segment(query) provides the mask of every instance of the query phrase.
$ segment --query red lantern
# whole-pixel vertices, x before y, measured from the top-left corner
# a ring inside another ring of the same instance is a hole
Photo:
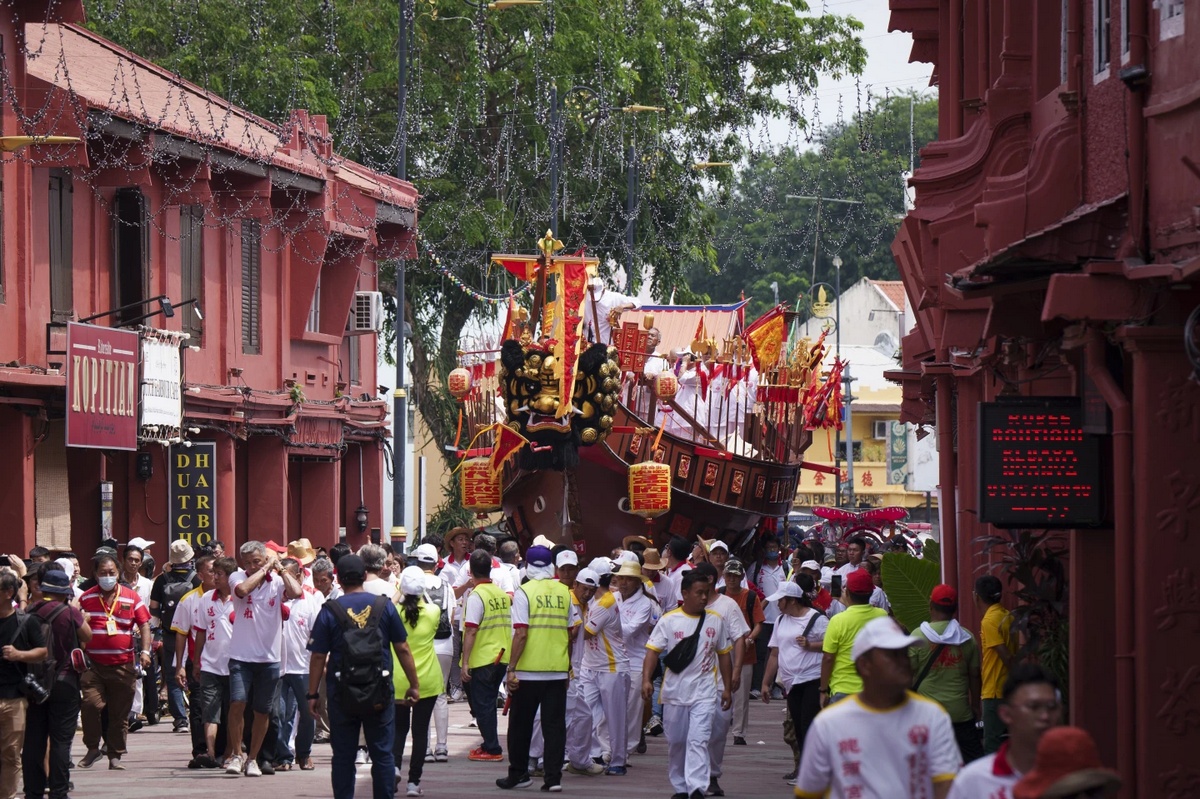
[[[644,462],[629,466],[629,478],[630,512],[648,520],[661,515],[670,509],[671,474],[668,464],[653,462]]]
[[[461,400],[472,390],[472,378],[469,370],[462,367],[457,367],[450,372],[447,376],[446,384],[449,392],[456,400]]]
[[[678,378],[672,371],[663,371],[654,378],[654,385],[656,397],[663,401],[671,400],[676,394],[678,390]]]
[[[489,457],[476,457],[465,460],[460,470],[460,483],[463,508],[478,513],[488,513],[501,509],[502,503],[501,472],[492,473],[489,464]]]

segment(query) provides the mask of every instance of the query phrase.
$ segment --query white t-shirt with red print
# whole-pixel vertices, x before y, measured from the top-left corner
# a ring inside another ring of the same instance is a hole
[[[236,587],[247,579],[245,570],[240,570],[229,576],[229,582],[234,612],[233,633],[229,648],[229,658],[251,663],[280,663],[282,659],[282,613],[285,587],[283,579],[277,574],[268,574],[256,588],[244,598],[239,598],[236,593]]]

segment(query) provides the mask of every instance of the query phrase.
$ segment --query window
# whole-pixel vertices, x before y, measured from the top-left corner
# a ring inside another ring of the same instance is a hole
[[[242,261],[241,318],[242,348],[245,354],[257,354],[261,353],[260,328],[261,294],[261,223],[255,220],[243,219],[241,225]]]
[[[1095,71],[1098,80],[1106,76],[1110,65],[1110,41],[1111,15],[1110,0],[1094,0],[1093,16],[1094,38],[1093,42]]]
[[[320,332],[320,315],[321,281],[320,273],[318,275],[311,303],[305,328],[307,332]]]
[[[349,376],[349,383],[353,385],[361,385],[362,380],[361,375],[361,366],[360,361],[361,357],[360,336],[347,336],[348,346]]]
[[[195,312],[196,307],[204,308],[203,255],[203,231],[204,209],[202,205],[186,205],[180,207],[181,301],[195,300],[194,305],[183,312],[182,330],[191,335],[193,344],[200,345],[203,339],[203,328],[200,319]]]
[[[1184,3],[1178,0],[1157,0],[1156,4],[1160,11],[1160,29],[1159,40],[1165,40],[1182,36],[1184,32],[1184,26],[1185,16]]]
[[[50,170],[49,185],[49,216],[48,220],[49,238],[50,282],[52,320],[58,322],[73,319],[73,187],[70,174],[63,169]]]
[[[124,326],[138,322],[145,316],[144,302],[147,297],[147,282],[149,249],[148,230],[148,203],[139,189],[130,187],[118,190],[113,200],[113,272],[115,283],[115,306],[127,308],[116,316],[116,326]]]
[[[1127,64],[1130,56],[1130,0],[1121,0],[1121,64]]]

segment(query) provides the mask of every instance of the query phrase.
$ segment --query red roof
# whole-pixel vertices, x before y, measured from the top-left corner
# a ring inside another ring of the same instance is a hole
[[[287,170],[322,177],[337,177],[381,202],[406,208],[416,208],[417,193],[412,185],[332,154],[328,147],[329,137],[323,118],[296,111],[286,127],[268,122],[76,24],[35,22],[25,24],[26,40],[40,44],[25,57],[28,75],[76,96],[83,114],[89,109],[99,109],[129,121],[200,143],[213,146]]]
[[[889,281],[871,280],[872,284],[891,301],[897,310],[902,312],[905,310],[906,296],[903,282],[898,280],[894,281]]]

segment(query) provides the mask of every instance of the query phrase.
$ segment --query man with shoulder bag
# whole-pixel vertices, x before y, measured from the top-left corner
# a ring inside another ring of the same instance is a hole
[[[46,689],[26,682],[32,677],[27,666],[43,661],[48,653],[41,623],[16,610],[15,606],[22,583],[15,572],[5,570],[0,573],[0,796],[11,797],[17,792],[20,757],[25,737],[27,696],[39,701],[38,692]]]
[[[47,700],[41,704],[29,703],[26,717],[25,745],[22,755],[25,799],[40,799],[48,791],[50,799],[66,799],[70,786],[71,745],[80,708],[80,673],[74,664],[84,665],[83,647],[91,638],[92,632],[81,611],[69,603],[75,597],[70,580],[57,564],[49,563],[39,568],[38,580],[45,599],[29,608],[29,612],[45,622],[52,632],[47,645],[49,658],[54,661],[54,682]],[[47,746],[49,750],[49,772],[46,768]]]

